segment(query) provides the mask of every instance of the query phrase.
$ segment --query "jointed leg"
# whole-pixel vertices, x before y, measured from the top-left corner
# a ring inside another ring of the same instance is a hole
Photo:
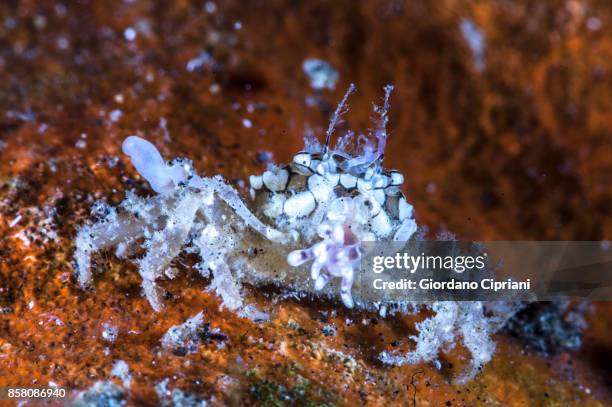
[[[140,219],[126,216],[113,214],[113,220],[104,220],[95,224],[83,227],[78,233],[76,239],[76,247],[75,258],[77,265],[77,275],[80,285],[84,287],[88,285],[92,278],[91,265],[91,254],[117,245],[122,242],[139,237],[143,234],[145,226],[144,222]]]
[[[139,272],[143,280],[142,286],[146,296],[154,309],[159,312],[163,306],[159,298],[159,293],[154,281],[163,274],[168,268],[172,260],[178,256],[184,245],[188,237],[194,221],[199,205],[198,195],[187,195],[176,205],[163,230],[155,232],[150,240],[146,241],[147,252],[145,256],[139,263]]]

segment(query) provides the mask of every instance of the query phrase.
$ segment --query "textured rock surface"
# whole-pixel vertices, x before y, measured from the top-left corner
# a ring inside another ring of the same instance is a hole
[[[263,170],[262,156],[282,163],[301,147],[305,127],[322,136],[331,110],[350,81],[360,87],[346,118],[353,128],[365,128],[383,84],[395,84],[386,164],[406,174],[406,194],[415,207],[418,223],[428,225],[432,234],[448,228],[464,239],[552,239],[599,240],[612,238],[611,194],[612,62],[612,16],[605,1],[553,1],[543,4],[449,1],[421,3],[387,1],[355,2],[253,2],[248,8],[241,2],[137,2],[83,1],[74,6],[57,2],[3,2],[0,6],[0,301],[0,386],[57,383],[78,392],[109,379],[118,359],[130,366],[131,384],[127,396],[132,404],[158,402],[158,394],[220,403],[273,402],[353,404],[395,402],[412,403],[416,388],[417,405],[490,405],[603,404],[610,399],[611,305],[596,303],[590,313],[582,350],[544,359],[509,337],[498,336],[498,352],[480,376],[462,388],[448,384],[469,358],[461,348],[443,358],[441,371],[427,364],[386,369],[375,358],[381,351],[410,350],[414,344],[406,338],[423,316],[381,319],[375,315],[347,311],[338,304],[290,299],[274,302],[274,290],[257,290],[248,294],[259,308],[269,313],[271,322],[256,324],[219,308],[220,300],[212,293],[201,291],[208,283],[188,268],[194,261],[187,255],[174,265],[183,269],[178,279],[166,283],[168,311],[156,315],[141,294],[135,268],[110,256],[98,256],[95,262],[108,271],[96,278],[95,291],[80,290],[71,265],[75,227],[89,217],[89,207],[100,198],[116,205],[130,188],[144,195],[151,193],[121,152],[121,141],[131,133],[153,140],[165,157],[189,156],[200,174],[221,174],[241,188],[248,175]],[[227,338],[202,335],[196,353],[163,350],[160,341],[166,331],[202,311],[211,330],[219,329]],[[313,91],[301,66],[306,58],[322,58],[340,73],[335,91]]]

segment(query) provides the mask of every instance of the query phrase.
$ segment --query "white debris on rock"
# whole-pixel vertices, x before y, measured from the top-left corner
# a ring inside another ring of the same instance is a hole
[[[118,109],[114,109],[116,110],[112,110],[109,114],[109,118],[112,123],[115,123],[119,121],[123,114],[122,110]]]
[[[168,329],[160,341],[163,348],[170,350],[184,349],[186,353],[194,352],[201,341],[208,339],[219,340],[222,346],[227,337],[217,328],[210,328],[209,325],[204,323],[204,319],[203,312],[200,312],[183,323],[184,324],[175,325]]]
[[[122,382],[124,387],[128,389],[131,385],[132,377],[130,373],[128,364],[122,360],[116,360],[114,363],[109,376],[119,378]]]
[[[332,90],[334,89],[339,78],[339,74],[337,70],[332,67],[328,62],[318,59],[306,59],[303,63],[302,67],[309,79],[310,85],[313,89],[318,90],[328,89]]]
[[[107,341],[113,343],[116,341],[118,334],[118,328],[115,326],[109,323],[103,323],[102,326],[103,330],[102,331],[102,338]]]
[[[167,378],[160,382],[155,386],[155,390],[160,400],[160,405],[163,407],[204,407],[208,406],[208,402],[188,393],[176,388],[171,390],[168,387],[169,379]]]
[[[8,224],[9,228],[11,228],[18,224],[21,220],[23,215],[19,214]]]
[[[214,60],[212,56],[207,51],[202,51],[198,56],[194,58],[189,60],[186,65],[186,70],[189,72],[193,72],[198,70],[206,66],[211,66],[214,64]]]
[[[121,387],[109,381],[98,381],[86,390],[79,392],[71,404],[72,407],[86,407],[97,406],[120,407],[127,405],[127,396],[125,390]]]
[[[181,346],[185,346],[190,342],[197,341],[197,330],[204,322],[203,312],[200,312],[182,324],[172,326],[164,335],[161,340],[162,347],[168,349],[173,349]]]
[[[475,67],[478,71],[482,71],[485,66],[485,37],[483,29],[479,27],[471,20],[467,18],[463,18],[460,23],[460,28],[461,32],[473,54]]]

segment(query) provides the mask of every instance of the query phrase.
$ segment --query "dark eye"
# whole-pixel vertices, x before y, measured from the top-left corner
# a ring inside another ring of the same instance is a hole
[[[364,202],[364,206],[369,209],[373,208],[372,207],[372,204],[370,200],[365,200]]]

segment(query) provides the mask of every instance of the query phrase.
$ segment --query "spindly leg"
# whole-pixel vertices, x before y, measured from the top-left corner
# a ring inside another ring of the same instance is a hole
[[[354,305],[351,293],[351,288],[352,288],[354,272],[352,268],[350,268],[342,271],[342,276],[340,292],[342,301],[347,308],[353,308]]]
[[[393,239],[396,241],[404,242],[409,240],[413,234],[417,231],[417,226],[415,220],[412,218],[405,218],[402,222],[395,234]]]
[[[472,356],[469,368],[460,376],[455,380],[459,384],[463,384],[471,379],[476,375],[483,365],[490,361],[496,347],[495,343],[491,338],[490,327],[487,320],[484,315],[484,309],[481,302],[463,302],[460,314],[462,316],[458,324],[463,340],[463,344],[470,352]]]
[[[184,245],[189,235],[197,211],[199,207],[199,195],[192,195],[188,194],[178,202],[167,222],[163,230],[155,232],[151,238],[145,243],[147,250],[145,257],[139,262],[139,273],[143,279],[142,286],[146,296],[152,306],[157,312],[164,308],[159,298],[159,293],[156,287],[155,280],[163,274],[168,268],[172,260],[178,256]]]
[[[244,203],[237,191],[227,184],[224,181],[219,175],[211,178],[205,178],[193,177],[189,184],[190,186],[201,189],[203,191],[214,191],[219,198],[226,202],[228,206],[232,208],[237,215],[249,226],[270,240],[278,242],[285,242],[288,238],[285,234],[261,222],[248,208]]]
[[[307,248],[309,249],[297,250],[290,252],[287,258],[288,264],[295,267],[299,266],[314,258],[313,252],[311,248]],[[311,272],[311,277],[312,275],[314,280],[314,272]],[[318,272],[316,274],[318,277]],[[320,266],[319,269],[320,271]]]
[[[240,288],[237,282],[228,266],[225,262],[221,261],[222,262],[212,262],[211,266],[213,273],[213,279],[211,285],[217,294],[221,297],[224,306],[231,310],[237,310],[243,307],[242,298],[240,294]]]
[[[76,239],[76,247],[75,258],[77,265],[77,275],[80,285],[84,287],[88,285],[92,278],[91,267],[91,255],[96,252],[116,245],[127,240],[136,238],[142,236],[145,226],[144,222],[141,219],[120,215],[113,214],[114,219],[106,219],[95,224],[83,227],[78,233]]]
[[[315,280],[315,281],[319,278],[321,270],[324,264],[316,259],[315,259],[311,267],[311,279]]]
[[[314,288],[318,291],[324,288],[327,283],[330,279],[331,277],[327,270],[322,270],[315,282]]]

